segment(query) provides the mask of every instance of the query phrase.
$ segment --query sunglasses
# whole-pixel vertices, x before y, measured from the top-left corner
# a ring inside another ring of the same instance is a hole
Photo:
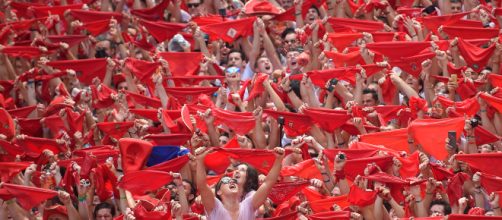
[[[240,73],[240,68],[236,67],[231,67],[226,69],[226,73],[229,74]]]
[[[187,7],[190,8],[196,8],[200,6],[200,3],[187,3]]]
[[[237,180],[229,177],[226,177],[222,178],[220,182],[223,184],[228,184],[232,183],[236,184],[237,182]]]

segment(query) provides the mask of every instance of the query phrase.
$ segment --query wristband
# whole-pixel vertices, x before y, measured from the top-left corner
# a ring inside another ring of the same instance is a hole
[[[78,199],[79,202],[83,202],[87,200],[85,199],[88,197],[84,196],[81,196],[83,197],[79,196]]]
[[[493,210],[496,209],[500,209],[500,206],[499,206],[492,208]]]
[[[9,204],[14,204],[15,201],[12,199],[11,200],[7,200],[6,203],[6,204],[11,205]]]

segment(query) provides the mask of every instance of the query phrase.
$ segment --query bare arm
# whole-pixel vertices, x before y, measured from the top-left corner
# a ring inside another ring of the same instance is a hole
[[[267,198],[268,195],[275,184],[276,183],[280,173],[280,171],[282,167],[282,162],[285,153],[283,148],[276,147],[274,150],[276,157],[275,161],[264,182],[258,189],[254,195],[253,194],[252,203],[254,208],[257,209],[263,204]]]

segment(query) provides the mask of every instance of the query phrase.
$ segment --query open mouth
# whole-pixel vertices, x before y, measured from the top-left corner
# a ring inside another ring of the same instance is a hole
[[[231,183],[229,186],[229,189],[237,189],[237,185],[235,183]]]

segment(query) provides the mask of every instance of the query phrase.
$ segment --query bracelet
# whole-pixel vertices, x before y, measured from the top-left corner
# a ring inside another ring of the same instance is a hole
[[[326,179],[328,180],[323,180],[324,183],[326,183],[330,182],[330,179]]]
[[[416,199],[415,203],[419,203],[423,201],[422,200],[418,200],[418,202]]]
[[[485,109],[481,109],[480,112],[482,113],[486,113],[488,111]]]
[[[87,196],[81,196],[83,197],[79,196],[78,199],[79,202],[83,202],[86,201]]]
[[[345,143],[346,142],[342,142],[337,144],[339,146],[343,146]]]
[[[496,206],[498,207],[492,208],[493,209],[500,209],[500,206]]]
[[[435,193],[431,192],[427,192],[426,190],[426,194],[429,195],[433,195]]]
[[[11,205],[9,204],[14,204],[15,202],[12,198],[11,200],[7,200],[6,203],[6,204]]]
[[[325,175],[329,176],[329,174],[325,172],[321,172],[322,175],[324,176]]]
[[[295,16],[300,16],[301,15],[301,11],[300,13],[295,13]]]

